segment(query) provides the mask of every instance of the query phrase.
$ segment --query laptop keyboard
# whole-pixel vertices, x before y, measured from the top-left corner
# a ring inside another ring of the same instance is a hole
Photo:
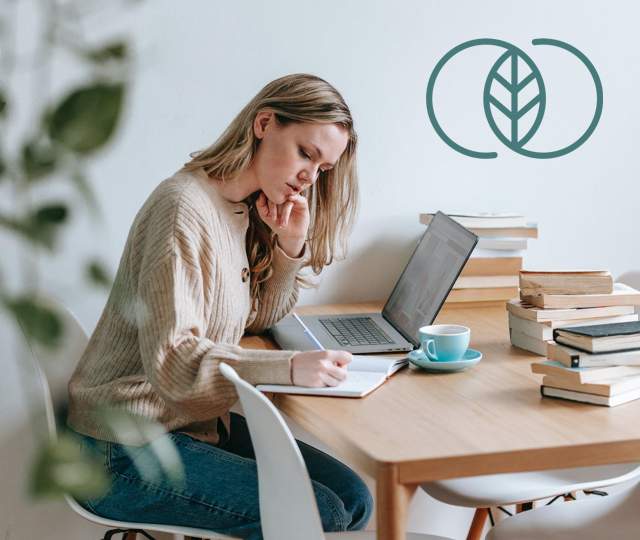
[[[371,317],[361,317],[351,318],[335,318],[319,319],[319,321],[328,332],[342,345],[356,346],[361,345],[380,345],[393,343],[393,341],[375,322]]]

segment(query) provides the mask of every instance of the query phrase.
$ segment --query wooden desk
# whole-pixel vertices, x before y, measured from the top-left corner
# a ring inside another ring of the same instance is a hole
[[[640,461],[640,400],[612,409],[540,397],[539,378],[530,373],[530,362],[541,358],[510,346],[506,311],[503,304],[479,307],[449,307],[442,311],[436,322],[465,324],[472,329],[471,346],[483,352],[484,358],[477,366],[465,372],[453,374],[433,374],[413,369],[402,370],[364,399],[309,397],[279,394],[276,399],[277,406],[305,429],[335,449],[376,479],[378,539],[404,540],[407,505],[420,482],[475,475],[596,465],[615,462]],[[378,304],[334,305],[298,308],[299,313],[367,312],[380,308]],[[273,348],[274,344],[262,336],[246,339],[245,346]]]

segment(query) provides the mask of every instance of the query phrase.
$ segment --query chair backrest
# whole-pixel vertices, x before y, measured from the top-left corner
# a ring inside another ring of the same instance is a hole
[[[46,296],[45,303],[57,313],[63,325],[63,334],[60,344],[54,349],[49,349],[30,341],[23,330],[23,335],[28,351],[31,355],[32,362],[38,384],[37,391],[43,402],[47,424],[50,436],[56,438],[56,412],[65,412],[68,396],[68,383],[72,373],[88,343],[87,335],[75,315],[59,300],[51,296]]]
[[[233,368],[226,364],[220,363],[220,372],[235,385],[244,410],[256,457],[258,474],[260,511],[262,531],[265,540],[298,540],[303,537],[307,540],[320,540],[325,539],[312,486],[307,469],[297,444],[286,424],[273,404],[262,394],[251,385],[240,378]]]
[[[640,290],[640,270],[632,270],[627,272],[626,272],[621,275],[617,278],[616,282],[623,283],[633,288]]]

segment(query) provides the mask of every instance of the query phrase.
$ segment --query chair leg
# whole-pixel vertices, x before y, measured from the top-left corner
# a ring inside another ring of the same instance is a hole
[[[137,538],[137,532],[135,531],[129,531],[125,534],[124,539],[125,540],[136,540]]]
[[[481,540],[485,525],[488,517],[489,509],[487,508],[476,508],[468,533],[467,540]]]

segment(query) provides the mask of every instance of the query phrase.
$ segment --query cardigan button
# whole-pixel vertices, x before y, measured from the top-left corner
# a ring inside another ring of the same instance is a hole
[[[241,272],[241,278],[243,283],[247,282],[250,276],[250,273],[248,268],[244,267]]]

